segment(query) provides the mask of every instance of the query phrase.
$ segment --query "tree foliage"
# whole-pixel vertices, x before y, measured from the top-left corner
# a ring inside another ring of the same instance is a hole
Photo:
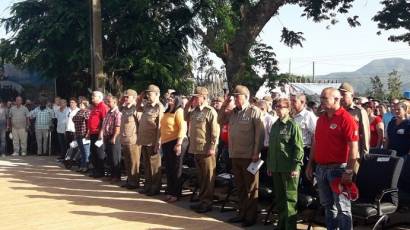
[[[371,84],[371,91],[370,89],[368,95],[373,97],[376,99],[380,100],[384,100],[385,98],[384,86],[379,76],[375,76],[370,78]]]
[[[394,98],[401,98],[402,92],[401,94],[402,83],[400,79],[400,76],[397,71],[394,71],[388,74],[387,86],[388,85],[389,94],[388,96],[390,100]]]
[[[407,0],[385,0],[381,2],[384,6],[384,8],[376,14],[373,18],[374,21],[378,22],[378,27],[383,30],[388,30],[403,29],[407,32],[397,35],[393,35],[389,36],[389,40],[395,42],[399,42],[399,41],[408,43],[410,46],[410,2]],[[381,34],[380,30],[377,34]]]

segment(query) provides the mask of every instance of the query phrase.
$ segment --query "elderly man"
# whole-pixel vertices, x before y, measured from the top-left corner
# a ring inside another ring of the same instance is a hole
[[[160,136],[160,121],[164,112],[164,108],[159,99],[160,97],[160,90],[158,86],[150,84],[145,91],[145,95],[147,100],[142,108],[142,102],[144,94],[140,95],[137,102],[137,109],[142,112],[142,113],[138,129],[138,138],[137,142],[141,147],[141,153],[143,157],[144,171],[145,180],[144,189],[140,191],[148,196],[153,196],[160,193],[161,185],[161,173]]]
[[[311,152],[306,170],[306,175],[310,181],[313,176],[313,167],[316,163],[316,177],[318,186],[321,205],[325,208],[325,217],[327,229],[334,229],[349,230],[353,229],[352,224],[351,205],[350,201],[347,197],[335,193],[331,188],[332,181],[337,178],[341,178],[341,184],[347,184],[352,182],[353,172],[358,155],[358,140],[359,140],[357,123],[353,118],[340,104],[341,96],[340,92],[335,88],[330,87],[324,89],[321,94],[321,106],[325,112],[318,118],[315,134],[315,139],[313,143]]]
[[[19,156],[19,151],[21,148],[21,155],[24,156],[27,154],[27,132],[29,125],[29,111],[22,103],[23,101],[21,96],[16,97],[15,105],[10,108],[8,116],[9,120],[8,125],[8,129],[12,129],[13,143],[14,149],[13,156]]]
[[[369,119],[366,111],[361,107],[354,104],[353,100],[354,94],[354,90],[352,86],[348,83],[344,81],[339,88],[339,90],[342,96],[341,104],[353,117],[357,123],[359,128],[359,153],[361,158],[365,154],[369,154],[370,144],[370,128]]]
[[[216,167],[216,151],[220,130],[217,120],[218,115],[214,108],[208,105],[207,102],[208,90],[203,87],[197,87],[192,97],[184,109],[184,118],[190,124],[189,135],[190,139],[189,152],[194,154],[196,165],[199,170],[199,198],[200,202],[199,204],[191,205],[191,209],[199,213],[204,213],[212,210],[213,197],[214,193],[214,186]]]
[[[219,120],[220,124],[224,124],[229,123],[229,154],[232,161],[232,170],[235,176],[235,181],[239,194],[239,215],[227,221],[233,223],[242,222],[243,227],[251,226],[255,224],[257,216],[257,204],[259,180],[259,172],[252,174],[246,170],[251,162],[257,162],[260,157],[260,153],[264,140],[264,125],[261,111],[255,106],[249,105],[250,93],[247,86],[237,85],[234,90],[233,94],[236,107],[232,110],[227,108],[231,100],[229,97],[224,103],[219,114]]]
[[[124,163],[127,176],[127,180],[123,187],[130,189],[135,189],[139,187],[139,171],[140,163],[141,147],[137,143],[137,136],[138,122],[137,111],[135,102],[137,97],[137,91],[129,89],[124,92],[123,101],[123,105],[121,109],[122,114],[121,125],[121,131],[120,135],[124,159]]]
[[[310,152],[312,143],[314,139],[314,135],[316,127],[317,117],[313,112],[306,109],[306,104],[307,100],[305,95],[302,93],[298,93],[291,96],[291,104],[293,116],[293,120],[299,125],[302,131],[303,143],[304,154],[303,161],[302,172],[304,172],[309,159]],[[301,182],[300,191],[305,194],[311,194],[313,191],[312,185],[306,178],[304,173],[300,178]]]
[[[104,177],[105,173],[104,162],[105,156],[104,147],[103,145],[97,146],[94,144],[99,140],[99,136],[101,129],[103,120],[109,110],[107,105],[103,101],[104,96],[102,92],[98,91],[94,91],[92,94],[92,102],[94,106],[90,112],[87,127],[88,125],[88,129],[86,137],[91,140],[91,152],[90,156],[93,167],[94,165],[93,171],[90,176],[95,178],[99,178]]]

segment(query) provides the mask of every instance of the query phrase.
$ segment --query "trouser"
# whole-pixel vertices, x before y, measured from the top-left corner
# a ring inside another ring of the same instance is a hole
[[[143,157],[144,169],[144,178],[145,176],[144,191],[147,193],[156,193],[160,192],[161,186],[161,157],[160,153],[154,153],[154,146],[142,146],[141,149],[141,153]]]
[[[91,135],[90,136],[90,143],[91,155],[90,153],[91,162],[93,166],[94,167],[93,172],[95,176],[104,176],[105,170],[104,165],[105,155],[106,157],[104,150],[104,144],[99,147],[96,146],[95,143],[99,138],[99,135],[97,134],[93,134]]]
[[[212,205],[213,201],[214,192],[214,188],[216,172],[216,155],[198,154],[194,154],[196,166],[198,168],[199,190],[199,199],[202,205],[207,206]]]
[[[308,163],[309,159],[310,152],[311,148],[309,147],[304,147],[304,151],[303,164],[301,168],[301,172],[299,180],[299,190],[302,194],[309,195],[315,194],[316,192],[312,182],[307,179],[305,172],[306,167]]]
[[[34,125],[30,125],[27,134],[27,153],[30,154],[36,154],[38,148],[37,144],[37,140],[36,131]],[[45,145],[46,147],[47,143],[47,141]],[[46,148],[43,150],[46,151]]]
[[[75,140],[75,133],[73,132],[66,131],[65,133],[66,143],[68,144]]]
[[[13,141],[14,153],[19,153],[20,148],[21,146],[21,152],[22,154],[26,154],[27,152],[27,132],[25,128],[18,129],[14,128],[12,130]]]
[[[218,150],[216,164],[217,172],[218,174],[225,173],[230,173],[231,171],[232,166],[231,165],[231,161],[229,157],[228,145],[222,141],[220,140],[219,144],[218,145]]]
[[[52,119],[53,127],[51,131],[51,150],[49,150],[52,154],[59,155],[61,155],[60,156],[65,154],[65,152],[63,153],[60,152],[58,137],[56,128],[57,126],[57,119],[55,118]]]
[[[239,201],[239,216],[246,221],[251,222],[255,222],[257,217],[258,194],[259,182],[259,171],[254,175],[247,170],[247,168],[252,161],[251,159],[232,158],[232,169],[234,176],[236,187],[238,189]]]
[[[65,136],[65,133],[57,133],[59,145],[60,155],[62,157],[64,157],[67,151],[67,144]]]
[[[111,143],[111,137],[105,137],[104,140],[105,150],[107,157],[108,162],[111,172],[111,177],[120,179],[121,177],[121,149],[120,138],[115,138],[115,144]]]
[[[325,218],[327,229],[330,230],[338,229],[343,230],[349,230],[353,229],[352,224],[351,203],[345,195],[341,194],[337,194],[332,191],[331,186],[331,182],[336,178],[341,177],[344,171],[344,168],[328,168],[318,165],[317,164],[316,170],[316,174],[317,182],[319,193],[320,201],[321,205],[325,208]]]
[[[6,126],[0,125],[0,154],[6,154],[7,150],[6,152]]]
[[[76,139],[78,145],[79,151],[80,149],[81,157],[80,168],[87,168],[89,163],[90,151],[90,144],[84,144],[83,141],[84,136],[77,136]]]
[[[274,172],[272,174],[274,186],[275,198],[276,207],[279,213],[278,229],[283,230],[296,230],[297,222],[297,211],[296,209],[298,193],[298,188],[299,176],[295,177],[291,177],[289,172]]]
[[[122,145],[122,151],[124,158],[124,164],[126,172],[127,178],[127,184],[137,186],[139,186],[140,174],[140,164],[141,150],[141,146],[140,146],[136,144],[126,144]]]
[[[40,155],[46,152],[47,150],[48,138],[48,134],[49,130],[47,129],[36,129],[35,132],[37,144],[37,155]]]
[[[166,172],[167,182],[167,192],[169,195],[177,197],[180,196],[182,187],[181,181],[182,169],[182,161],[184,156],[184,152],[181,145],[181,154],[177,156],[174,150],[177,140],[173,140],[165,143],[161,146],[163,153],[164,160]]]
[[[267,174],[267,166],[266,166],[268,151],[268,147],[263,147],[261,150],[261,158],[264,162],[261,167],[259,171],[259,180],[260,184],[269,187],[273,187],[273,181]]]

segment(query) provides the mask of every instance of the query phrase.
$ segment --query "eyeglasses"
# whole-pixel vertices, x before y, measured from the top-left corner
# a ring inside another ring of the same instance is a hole
[[[277,109],[288,108],[290,107],[286,106],[276,105],[275,108]]]

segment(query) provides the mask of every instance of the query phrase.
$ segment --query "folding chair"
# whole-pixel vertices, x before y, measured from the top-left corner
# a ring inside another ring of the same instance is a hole
[[[352,214],[355,220],[363,221],[367,223],[371,221],[376,221],[372,229],[377,229],[379,226],[383,228],[388,221],[388,215],[393,214],[398,209],[398,181],[403,165],[403,158],[385,155],[368,154],[362,158],[356,181],[359,191],[359,199],[352,203]]]
[[[369,152],[369,154],[385,155],[390,156],[397,156],[397,152],[395,150],[389,149],[385,149],[371,148]]]

